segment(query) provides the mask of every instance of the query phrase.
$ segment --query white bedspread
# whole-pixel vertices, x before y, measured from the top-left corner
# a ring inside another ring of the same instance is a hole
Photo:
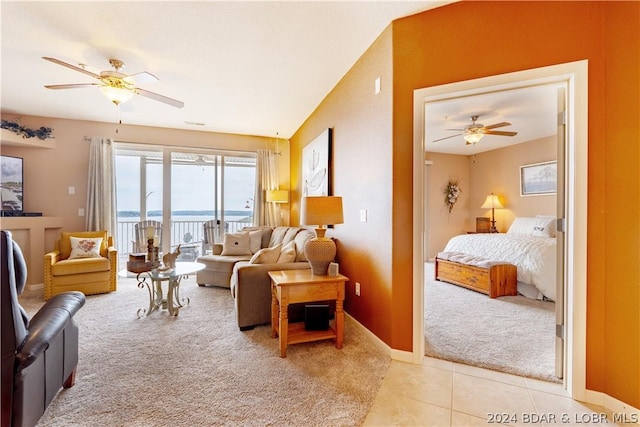
[[[521,283],[532,285],[539,291],[540,295],[532,296],[541,299],[542,294],[549,299],[555,301],[556,291],[556,238],[542,237],[520,234],[498,234],[480,233],[478,234],[460,235],[451,239],[446,246],[444,252],[461,252],[481,257],[488,260],[497,261],[505,261],[517,266],[517,277],[519,288]]]

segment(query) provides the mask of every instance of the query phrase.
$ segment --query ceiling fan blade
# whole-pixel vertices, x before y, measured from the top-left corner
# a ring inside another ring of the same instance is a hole
[[[463,134],[455,134],[457,135],[453,135],[446,137],[434,140],[431,142],[436,142],[451,138],[456,137],[461,135]]]
[[[97,79],[100,79],[100,76],[83,68],[70,64],[54,58],[48,57],[43,57],[41,58],[54,63],[55,63],[74,70],[81,72]]]
[[[43,87],[50,89],[69,89],[82,88],[94,86],[100,86],[100,84],[96,83],[85,83],[81,84],[70,84],[50,85],[46,85]]]
[[[137,88],[135,90],[138,94],[154,100],[162,102],[173,106],[179,108],[184,108],[184,102],[180,101],[161,95],[143,89]]]
[[[160,80],[156,76],[148,72],[144,71],[143,72],[132,74],[122,79],[127,82],[137,86],[137,85],[157,82]]]
[[[490,135],[507,136],[513,136],[517,135],[517,132],[499,131],[493,131],[490,130],[485,132],[485,133]]]
[[[485,126],[485,129],[492,129],[500,127],[508,126],[512,124],[511,123],[505,122],[500,122],[502,123],[492,124],[494,125]]]

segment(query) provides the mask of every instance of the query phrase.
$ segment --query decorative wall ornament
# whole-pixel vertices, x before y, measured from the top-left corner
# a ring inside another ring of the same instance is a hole
[[[31,138],[35,137],[41,140],[44,140],[48,138],[53,138],[52,134],[52,128],[45,127],[41,127],[38,129],[30,129],[23,126],[18,123],[2,119],[1,124],[1,128],[9,130],[19,135],[23,138]]]
[[[459,196],[462,191],[457,179],[452,179],[450,178],[446,187],[445,188],[444,192],[445,198],[444,200],[450,214],[451,213],[456,202]]]

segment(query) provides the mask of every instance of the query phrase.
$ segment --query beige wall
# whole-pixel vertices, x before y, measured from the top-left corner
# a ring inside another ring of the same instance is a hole
[[[450,238],[456,235],[462,234],[472,229],[469,220],[469,201],[473,194],[472,182],[470,175],[468,156],[436,153],[426,153],[427,160],[431,162],[427,167],[427,189],[429,198],[426,212],[427,218],[427,242],[428,258],[434,258],[438,252],[442,251]],[[444,191],[450,178],[457,180],[462,191],[450,214],[446,205]]]
[[[429,199],[427,215],[428,243],[428,258],[434,258],[438,252],[444,250],[447,242],[453,236],[475,230],[475,218],[482,216],[491,218],[491,211],[480,208],[490,193],[498,195],[505,208],[495,210],[496,227],[501,232],[506,232],[516,216],[556,215],[556,195],[532,196],[520,196],[519,177],[521,165],[556,160],[556,138],[554,136],[481,153],[473,156],[432,153],[426,153],[426,158],[432,163],[428,168],[428,191]],[[450,214],[444,204],[444,190],[449,178],[458,178],[463,192]]]
[[[556,215],[556,195],[520,196],[520,166],[530,164],[556,160],[556,137],[553,136],[516,145],[502,149],[490,151],[469,157],[470,167],[470,177],[473,187],[470,201],[471,207],[470,212],[471,230],[475,229],[475,216],[482,216],[491,217],[491,211],[480,209],[487,195],[493,192],[498,195],[506,209],[495,210],[496,226],[500,232],[506,232],[516,216]]]
[[[12,147],[2,144],[1,149],[3,154],[24,157],[24,211],[41,212],[46,216],[64,217],[64,231],[84,230],[86,218],[78,216],[78,209],[86,207],[87,178],[88,168],[89,144],[84,138],[94,136],[109,137],[119,141],[174,146],[254,152],[258,149],[276,149],[275,139],[259,137],[126,125],[117,125],[109,123],[82,121],[30,116],[20,116],[20,123],[28,128],[52,127],[56,145],[54,149]],[[288,178],[288,144],[284,140],[277,145],[286,152],[282,157],[287,164],[279,166],[280,171]],[[15,116],[2,113],[2,119],[15,120]],[[67,194],[70,186],[75,187],[75,195]],[[53,249],[50,241],[46,250]]]

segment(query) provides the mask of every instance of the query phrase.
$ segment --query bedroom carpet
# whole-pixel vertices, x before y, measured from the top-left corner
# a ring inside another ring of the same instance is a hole
[[[555,306],[553,302],[533,300],[522,296],[511,296],[492,299],[483,294],[434,279],[434,264],[428,261],[425,265],[425,355],[517,375],[554,382],[561,382],[555,375]]]
[[[190,298],[190,305],[180,310],[178,317],[170,317],[165,309],[141,319],[136,318],[137,309],[148,305],[147,289],[139,289],[133,279],[119,279],[118,292],[87,297],[87,302],[75,316],[81,334],[76,386],[59,393],[45,412],[38,426],[283,426],[334,426],[361,425],[380,387],[391,358],[364,334],[347,315],[345,322],[344,347],[339,351],[331,340],[289,346],[286,358],[279,358],[278,340],[271,338],[270,324],[241,333],[236,324],[233,300],[228,289],[197,286],[194,277],[181,283],[181,296]],[[20,298],[30,316],[44,303],[40,295]]]

